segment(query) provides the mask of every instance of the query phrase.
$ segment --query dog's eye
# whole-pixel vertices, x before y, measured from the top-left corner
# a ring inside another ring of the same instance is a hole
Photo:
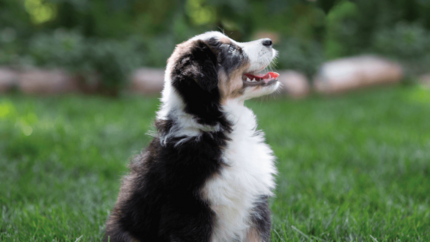
[[[237,50],[235,46],[230,45],[228,51],[229,53],[234,54]]]

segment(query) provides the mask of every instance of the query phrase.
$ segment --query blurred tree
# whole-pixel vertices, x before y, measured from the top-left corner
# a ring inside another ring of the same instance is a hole
[[[25,10],[24,4],[24,0],[2,0],[0,3],[0,28],[12,28],[16,31],[21,33],[35,31],[31,29],[31,22],[30,17]]]
[[[332,8],[340,1],[338,0],[317,0],[319,1],[315,1],[318,7],[320,7],[325,13],[329,13]]]
[[[357,26],[357,22],[356,20],[359,13],[356,4],[348,1],[342,1],[331,9],[325,21],[326,31],[324,42],[325,53],[327,57],[331,59],[349,55],[351,55],[360,44],[361,39],[354,38],[357,34],[359,26]]]
[[[24,5],[27,12],[31,17],[32,22],[36,24],[40,24],[49,21],[55,17],[56,11],[56,7],[54,4],[40,0],[25,0]]]

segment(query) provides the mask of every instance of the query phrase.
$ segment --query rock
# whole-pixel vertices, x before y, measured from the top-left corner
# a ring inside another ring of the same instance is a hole
[[[78,89],[76,81],[72,76],[60,70],[43,70],[38,69],[34,70],[25,71],[20,74],[19,83],[19,87],[22,92],[30,94],[57,94],[77,91]]]
[[[376,85],[397,83],[403,78],[403,71],[400,65],[397,64],[376,56],[361,56],[359,57],[346,58],[333,61],[323,64],[323,65],[314,80],[315,89],[319,92],[328,94],[345,92],[346,91],[353,90]]]
[[[142,94],[158,94],[162,91],[164,84],[164,70],[162,69],[143,68],[135,71],[132,77],[132,83],[130,87],[130,91]]]
[[[12,70],[5,68],[0,68],[0,93],[2,93],[6,92],[11,89],[18,84],[18,80],[19,76],[18,73]]]
[[[294,71],[280,71],[279,74],[278,80],[281,84],[281,93],[287,94],[294,98],[301,98],[307,96],[310,92],[310,88],[309,83],[306,77],[301,73]]]

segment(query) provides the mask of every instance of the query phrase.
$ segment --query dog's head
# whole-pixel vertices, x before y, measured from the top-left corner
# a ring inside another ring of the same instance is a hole
[[[221,113],[214,111],[229,100],[235,99],[240,101],[272,93],[280,86],[276,78],[280,75],[274,72],[261,73],[273,60],[278,52],[272,48],[272,40],[264,39],[243,43],[236,42],[219,32],[208,32],[192,38],[178,45],[172,55],[168,60],[165,76],[165,86],[162,100],[164,106],[177,106],[190,114],[198,116],[197,121],[202,124],[211,124]]]

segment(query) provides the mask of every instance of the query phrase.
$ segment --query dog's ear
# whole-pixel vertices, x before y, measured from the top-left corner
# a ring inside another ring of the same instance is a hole
[[[218,69],[217,56],[209,46],[204,42],[200,40],[197,40],[190,43],[186,47],[187,51],[178,59],[175,68],[176,78],[173,77],[174,85],[184,85],[191,89],[194,83],[203,90],[210,93],[218,91]]]
[[[218,67],[217,54],[204,42],[200,40],[196,40],[178,45],[172,57],[169,61],[174,61],[171,75],[172,85],[181,97],[185,105],[184,111],[194,116],[198,123],[208,125],[215,125],[219,123],[226,126],[226,121],[220,106],[220,92],[218,86]]]

